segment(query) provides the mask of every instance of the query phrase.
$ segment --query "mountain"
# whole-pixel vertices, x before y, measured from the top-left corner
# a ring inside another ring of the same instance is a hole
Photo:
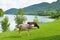
[[[45,2],[38,4],[32,5],[24,8],[22,9],[26,12],[24,13],[29,13],[33,14],[30,12],[42,11],[49,9],[55,9],[60,11],[60,0],[57,0],[57,1],[50,4]],[[5,14],[13,14],[17,13],[18,9],[16,8],[12,8],[10,9],[5,11]]]
[[[17,13],[18,9],[16,8],[10,8],[12,9],[7,9],[9,10],[5,11],[5,14],[13,14]]]
[[[25,12],[32,12],[42,10],[44,10],[51,7],[49,3],[39,3],[41,4],[37,4],[24,8],[23,8]]]
[[[60,0],[57,0],[57,2],[54,2],[50,5],[52,5],[52,9],[55,9],[60,11]]]

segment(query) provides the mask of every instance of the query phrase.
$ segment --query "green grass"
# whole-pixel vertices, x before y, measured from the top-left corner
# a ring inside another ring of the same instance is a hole
[[[50,23],[40,24],[40,29],[36,29],[38,28],[30,30],[30,36],[28,36],[27,31],[23,31],[21,32],[21,36],[19,36],[18,30],[9,32],[0,33],[0,40],[60,40],[60,20],[55,20],[54,22]]]

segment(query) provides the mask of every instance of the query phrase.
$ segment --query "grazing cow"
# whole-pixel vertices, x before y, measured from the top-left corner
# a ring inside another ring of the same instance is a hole
[[[40,27],[36,24],[38,23],[33,22],[29,22],[26,24],[21,24],[17,27],[19,27],[19,34],[20,32],[20,31],[25,30],[27,30],[28,31],[28,35],[29,37],[29,30],[35,27],[39,28]],[[32,26],[33,25],[35,26]]]

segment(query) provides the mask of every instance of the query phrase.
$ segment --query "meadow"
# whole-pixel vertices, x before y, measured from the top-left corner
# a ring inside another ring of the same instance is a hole
[[[60,40],[60,19],[55,20],[54,22],[50,22],[42,24],[39,24],[40,28],[38,30],[37,28],[33,29],[30,30],[30,35],[29,37],[27,31],[22,31],[21,33],[21,37],[20,34],[19,35],[18,30],[13,31],[9,31],[1,33],[0,34],[0,40]]]

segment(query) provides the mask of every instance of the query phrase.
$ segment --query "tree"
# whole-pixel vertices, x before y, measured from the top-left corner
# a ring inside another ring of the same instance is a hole
[[[51,18],[59,18],[60,16],[60,12],[56,11],[55,12],[51,12]]]
[[[37,23],[38,25],[39,23],[39,21],[37,16],[35,16],[33,21]]]
[[[0,16],[1,18],[4,14],[4,12],[1,8],[0,10]]]
[[[18,28],[18,25],[21,24],[26,21],[27,18],[24,16],[24,12],[23,9],[19,9],[16,15],[15,19],[16,25],[17,23],[16,27]]]
[[[8,17],[6,15],[5,17],[2,21],[1,23],[2,29],[3,32],[7,31],[9,27],[10,24],[8,22]]]
[[[17,15],[24,15],[24,10],[23,9],[19,9],[17,13]]]

